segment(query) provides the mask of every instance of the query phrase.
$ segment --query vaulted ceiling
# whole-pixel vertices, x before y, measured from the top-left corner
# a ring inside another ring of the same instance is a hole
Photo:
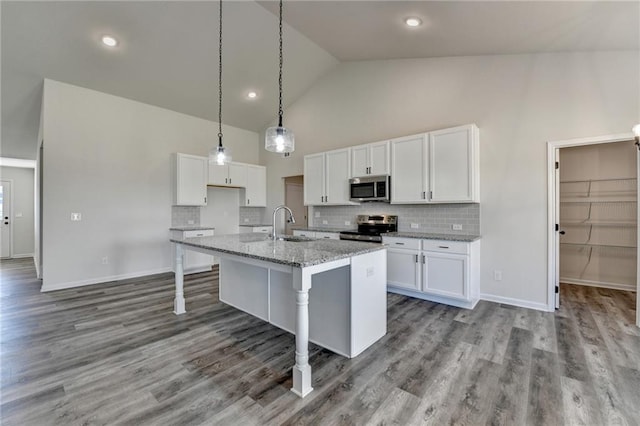
[[[217,121],[217,71],[218,3],[214,1],[84,1],[56,2],[2,1],[1,6],[1,63],[2,140],[0,157],[35,158],[43,78],[50,78],[204,118]],[[285,6],[285,55],[284,104],[291,104],[320,78],[342,61],[378,60],[451,56],[599,50],[640,50],[640,2],[634,2],[452,1],[286,1]],[[224,1],[224,42],[223,123],[260,132],[277,116],[277,21],[278,3],[273,1]],[[100,37],[111,33],[121,43],[112,50],[100,44]],[[409,16],[419,16],[424,25],[408,29],[402,21]],[[259,95],[251,101],[245,96],[251,89]]]

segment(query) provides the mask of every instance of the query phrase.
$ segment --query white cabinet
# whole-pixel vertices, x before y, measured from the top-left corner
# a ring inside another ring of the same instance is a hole
[[[340,240],[340,233],[329,232],[315,231],[317,232],[312,231],[302,230],[293,230],[293,236],[301,236],[310,238],[325,239]]]
[[[266,168],[262,166],[250,165],[246,165],[246,188],[245,193],[244,206],[249,207],[266,207]]]
[[[274,227],[270,226],[250,226],[242,225],[240,226],[239,227],[239,232],[242,233],[271,233]]]
[[[435,131],[425,134],[395,139],[391,141],[391,186],[391,202],[399,204],[454,203],[479,202],[479,132],[477,127],[473,124]]]
[[[343,205],[354,204],[350,202],[349,184],[348,180],[350,176],[350,154],[351,152],[349,148],[304,156],[304,205]]]
[[[185,250],[184,252],[183,263],[184,273],[188,274],[206,271],[210,271],[211,267],[214,263],[214,259],[213,256],[204,254],[191,250]],[[212,236],[214,235],[214,229],[202,229],[198,230],[190,230],[186,231],[178,230],[171,230],[172,238],[177,239]],[[173,269],[175,273],[175,258],[174,260]]]
[[[351,177],[360,177],[370,175],[386,175],[390,174],[390,145],[387,140],[382,142],[373,143],[357,146],[351,148]]]
[[[437,302],[465,308],[473,308],[479,299],[479,283],[480,241],[466,242],[458,242],[435,240],[425,240],[406,238],[383,237],[383,242],[388,248],[387,252],[388,290],[394,292]]]
[[[246,187],[247,183],[247,164],[233,162],[223,165],[219,165],[215,163],[209,163],[209,177],[208,184],[216,186],[241,187]]]
[[[207,188],[207,157],[203,157],[185,154],[177,153],[175,159],[175,178],[174,205],[183,206],[202,206],[206,205]]]
[[[315,238],[315,232],[304,230],[293,230],[293,235],[296,236],[301,236],[311,238]]]
[[[428,175],[426,172],[428,149],[428,140],[426,134],[422,134],[391,140],[391,154],[392,158],[391,173],[391,203],[406,204],[417,204],[429,202],[426,197],[428,189]]]
[[[467,125],[454,128],[435,131],[429,133],[429,162],[430,202],[479,202],[479,181],[478,176],[479,158],[478,151],[479,131],[475,125]]]

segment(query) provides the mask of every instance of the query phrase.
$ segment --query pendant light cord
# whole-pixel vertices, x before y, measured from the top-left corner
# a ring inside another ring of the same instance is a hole
[[[218,115],[219,131],[218,135],[219,141],[219,147],[222,147],[222,136],[223,138],[222,129],[222,0],[219,0],[219,96]]]
[[[283,65],[283,8],[283,0],[280,0],[279,7],[279,127],[283,127],[282,91],[283,81],[282,75]]]

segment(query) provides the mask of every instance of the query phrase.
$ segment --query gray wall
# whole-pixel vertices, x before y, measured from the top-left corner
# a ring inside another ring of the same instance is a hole
[[[43,242],[43,290],[82,285],[171,270],[172,263],[171,246],[168,240],[171,223],[172,194],[174,183],[171,170],[172,154],[176,152],[206,156],[209,150],[217,141],[217,123],[67,84],[45,80],[43,126],[44,147]],[[258,162],[257,133],[226,126],[223,130],[235,160],[250,163]],[[82,212],[82,222],[69,221],[71,212]],[[108,264],[101,262],[107,256]],[[234,215],[237,222],[237,209]]]
[[[7,167],[0,167],[0,178],[13,181],[12,189],[13,195],[13,233],[12,256],[17,257],[34,256],[34,169],[27,168]],[[16,217],[16,215],[21,215],[21,217]]]
[[[295,131],[297,149],[288,159],[261,150],[262,163],[267,166],[269,207],[282,203],[284,196],[283,177],[303,173],[303,155],[359,144],[476,122],[480,130],[481,223],[482,230],[481,289],[483,297],[543,309],[547,307],[547,141],[630,132],[632,125],[640,121],[640,52],[636,51],[512,55],[353,62],[340,64],[284,112],[285,125]],[[503,270],[503,281],[495,281],[493,270]]]

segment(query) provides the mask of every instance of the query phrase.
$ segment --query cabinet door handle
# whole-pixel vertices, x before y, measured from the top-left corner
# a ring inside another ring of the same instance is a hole
[[[451,247],[447,246],[437,246],[440,248],[444,249],[448,249]]]
[[[424,264],[426,263],[425,258],[426,260],[426,256],[424,255],[422,255],[422,263]]]
[[[430,191],[429,194],[429,199],[431,200],[433,197],[433,191]]]
[[[247,199],[247,204],[250,204],[250,199]]]
[[[418,263],[418,259],[419,255],[416,254],[415,257],[415,263]]]
[[[393,243],[396,245],[405,245],[405,243],[397,242]]]
[[[232,180],[230,177],[229,179],[229,184],[233,183],[232,182]]]
[[[228,178],[225,178],[225,183],[228,183]]]
[[[422,198],[425,199],[426,199],[426,194],[423,190],[422,194]]]
[[[207,197],[204,197],[204,202],[206,205],[207,201]]]
[[[328,196],[325,196],[325,202],[328,202]]]

